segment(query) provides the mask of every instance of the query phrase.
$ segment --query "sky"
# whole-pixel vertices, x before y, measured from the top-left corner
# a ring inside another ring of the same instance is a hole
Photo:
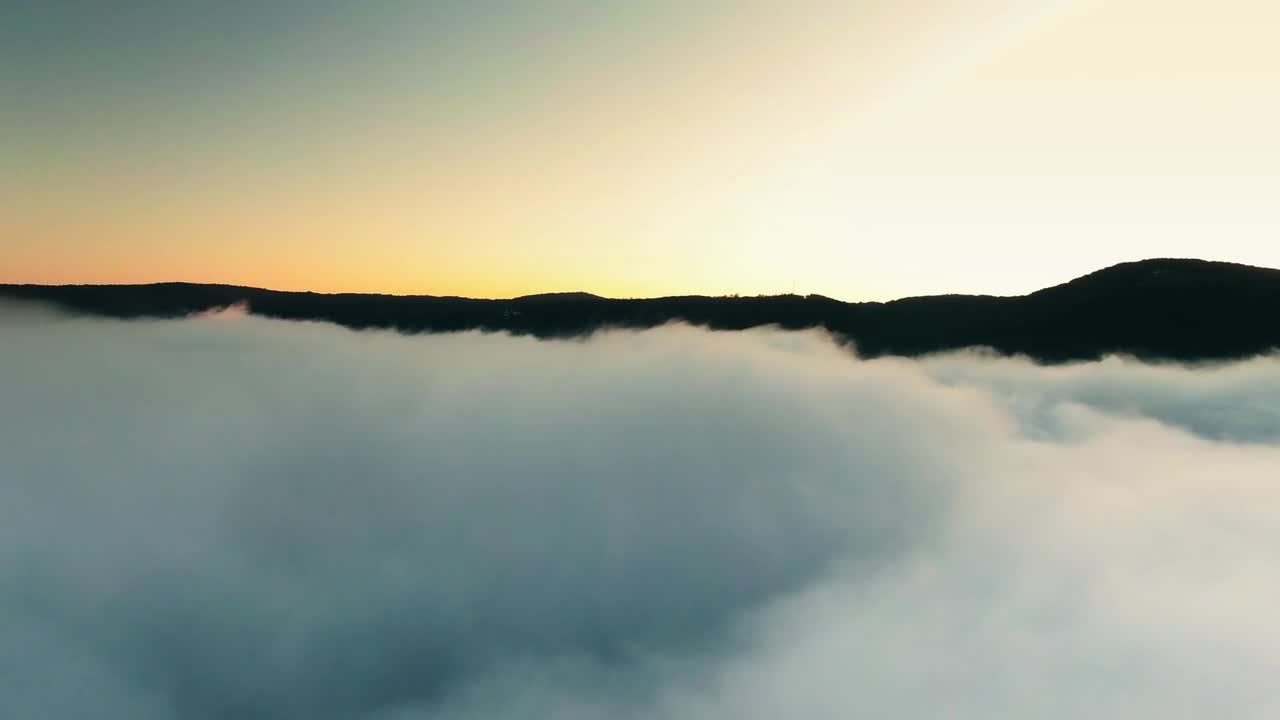
[[[838,2],[807,0],[597,0],[376,2],[277,0],[249,3],[57,0],[0,1],[0,283],[224,282],[273,288],[506,297],[535,292],[581,290],[612,296],[801,292],[858,300],[947,292],[1021,294],[1121,261],[1153,257],[1198,257],[1280,267],[1280,88],[1273,75],[1280,62],[1280,6],[1268,0],[873,0]]]

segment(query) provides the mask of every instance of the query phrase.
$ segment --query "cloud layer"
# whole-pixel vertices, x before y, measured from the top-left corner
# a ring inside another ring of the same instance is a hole
[[[559,343],[479,333],[416,337],[221,314],[180,321],[120,322],[69,318],[28,308],[0,311],[0,715],[21,717],[433,720],[437,718],[980,718],[1277,717],[1280,702],[1271,680],[1280,672],[1277,471],[1280,466],[1280,362],[1272,358],[1212,367],[1151,366],[1124,360],[1052,368],[971,353],[923,359],[861,361],[819,333],[716,333],[680,326]]]

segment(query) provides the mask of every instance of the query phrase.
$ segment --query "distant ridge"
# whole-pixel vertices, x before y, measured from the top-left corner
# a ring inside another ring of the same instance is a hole
[[[1031,293],[1031,297],[1043,297],[1056,294],[1077,293],[1119,292],[1128,293],[1162,289],[1203,290],[1214,289],[1239,283],[1280,282],[1280,270],[1269,269],[1234,263],[1188,259],[1153,259],[1123,263],[1105,268],[1062,284]]]
[[[975,346],[1050,362],[1095,359],[1108,354],[1129,354],[1148,359],[1195,361],[1241,358],[1280,349],[1280,271],[1222,262],[1181,259],[1153,259],[1112,266],[1062,284],[1017,297],[950,295],[907,298],[888,302],[847,303],[821,296],[716,297],[694,296],[624,300],[578,292],[539,294],[498,301],[452,297],[284,292],[226,285],[175,283],[109,286],[0,285],[0,297],[49,303],[69,311],[116,318],[177,317],[244,302],[253,314],[284,319],[328,321],[352,328],[388,328],[404,332],[503,331],[546,338],[579,336],[607,328],[649,328],[677,320],[721,330],[771,325],[792,329],[821,327],[852,341],[863,356],[911,356]]]
[[[530,302],[537,301],[561,301],[604,300],[605,298],[590,293],[582,292],[561,292],[557,293],[546,293],[527,295],[514,298],[514,300]]]

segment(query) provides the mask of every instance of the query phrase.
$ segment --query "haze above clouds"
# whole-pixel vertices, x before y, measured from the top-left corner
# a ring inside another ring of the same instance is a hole
[[[422,720],[442,718],[1028,718],[1277,718],[1280,638],[1276,467],[1280,467],[1280,361],[1271,357],[1207,367],[1153,366],[1121,359],[1053,368],[971,352],[917,360],[862,360],[821,333],[716,333],[680,325],[561,343],[474,333],[412,337],[224,313],[177,321],[99,321],[12,306],[0,310],[0,716],[16,718]]]

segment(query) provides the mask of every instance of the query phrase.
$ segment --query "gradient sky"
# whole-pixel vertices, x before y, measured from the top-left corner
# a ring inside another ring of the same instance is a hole
[[[1021,293],[1120,261],[1156,256],[1201,257],[1280,267],[1280,5],[1272,0],[846,0],[529,0],[189,2],[172,0],[0,0],[0,282],[224,282],[290,289],[502,296],[575,288],[614,296],[802,291],[860,300],[939,292]]]

